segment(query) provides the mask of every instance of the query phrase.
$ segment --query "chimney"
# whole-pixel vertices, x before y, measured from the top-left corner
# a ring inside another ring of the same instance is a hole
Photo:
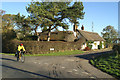
[[[76,32],[76,29],[79,27],[75,24],[74,24],[73,31]]]
[[[82,24],[81,30],[84,30],[84,26]]]

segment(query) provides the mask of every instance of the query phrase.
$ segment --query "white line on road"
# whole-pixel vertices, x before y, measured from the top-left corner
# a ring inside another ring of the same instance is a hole
[[[87,72],[83,72],[81,73],[88,74]]]
[[[66,67],[60,67],[64,69]]]
[[[72,70],[76,71],[78,70],[74,69]]]
[[[94,77],[89,77],[92,78],[96,78]]]
[[[38,62],[33,62],[36,64]]]
[[[71,73],[73,71],[67,71]]]

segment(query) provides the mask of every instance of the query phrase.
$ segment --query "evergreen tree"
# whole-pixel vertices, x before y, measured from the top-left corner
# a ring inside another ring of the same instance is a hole
[[[35,27],[35,32],[37,35],[37,31],[36,31],[39,26],[42,27],[48,27],[46,31],[48,31],[48,35],[47,40],[50,41],[50,36],[51,30],[52,30],[58,27],[62,27],[64,29],[68,29],[69,27],[67,20],[69,20],[69,22],[77,24],[79,23],[78,21],[79,19],[83,19],[84,18],[84,14],[86,13],[83,12],[84,6],[83,8],[83,3],[81,2],[74,2],[72,6],[71,3],[72,2],[31,2],[26,8],[28,12],[29,14],[30,12],[30,17],[32,22],[33,20]]]
[[[102,31],[101,33],[103,37],[109,45],[110,42],[111,44],[113,40],[117,38],[118,34],[114,28],[114,27],[110,25],[106,27],[103,29],[103,33]]]

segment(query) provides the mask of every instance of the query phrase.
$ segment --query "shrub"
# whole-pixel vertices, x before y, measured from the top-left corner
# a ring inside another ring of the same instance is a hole
[[[93,41],[87,41],[87,48],[88,46],[91,50],[92,49],[92,45],[91,44],[95,42]]]
[[[118,51],[119,55],[120,53],[120,44],[115,44],[112,49],[115,51]]]
[[[2,35],[2,41],[7,40],[11,40],[16,38],[16,32],[13,30],[8,30],[7,32],[3,32]]]
[[[83,50],[88,51],[91,49],[88,47],[87,47]]]
[[[99,46],[98,44],[98,49],[102,49],[103,42],[102,44],[101,40]]]
[[[91,50],[92,49],[92,45],[88,45],[87,48],[88,46]]]

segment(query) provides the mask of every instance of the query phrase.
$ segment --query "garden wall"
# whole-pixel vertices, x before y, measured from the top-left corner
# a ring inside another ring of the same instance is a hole
[[[51,42],[43,41],[17,41],[13,40],[15,41],[3,41],[2,48],[2,52],[7,53],[7,52],[10,53],[15,53],[16,51],[17,45],[21,43],[23,43],[26,50],[27,54],[44,54],[52,52],[56,52],[68,50],[80,50],[81,46],[82,45],[78,42],[71,42],[57,41],[49,41]],[[54,48],[54,51],[50,51],[50,48]]]

